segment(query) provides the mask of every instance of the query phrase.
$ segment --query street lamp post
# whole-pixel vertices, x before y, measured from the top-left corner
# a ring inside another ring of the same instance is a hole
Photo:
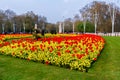
[[[25,23],[23,23],[23,24],[24,34],[25,32]]]
[[[4,24],[2,24],[2,32],[4,35]]]
[[[114,32],[114,28],[115,20],[115,6],[113,4],[113,10],[112,21],[112,36]]]
[[[64,25],[65,27],[64,19],[64,15],[63,18],[63,34],[64,32]]]
[[[114,34],[114,29],[115,17],[115,6],[113,4],[111,9],[111,5],[109,5],[109,9],[111,18],[112,26],[112,37]]]
[[[61,21],[59,24],[59,33],[62,33]]]
[[[15,23],[13,23],[13,31],[15,34],[16,29],[15,31]]]
[[[95,20],[94,24],[95,22],[95,35],[97,31],[97,25],[98,15],[96,11],[95,12],[95,16],[94,14],[95,17],[94,22]]]
[[[5,24],[6,18],[3,18],[2,28],[2,32],[4,35],[5,31]]]
[[[73,35],[75,30],[75,28],[74,30],[75,26],[75,20],[73,16],[72,24],[73,22],[72,29],[73,27],[72,31],[73,29]]]
[[[84,34],[86,31],[86,24],[87,18],[87,14],[88,13],[84,12],[83,16],[83,20],[84,30]]]
[[[44,36],[45,32],[45,23],[43,23],[42,30],[42,31],[41,35]]]
[[[116,15],[116,9],[114,4],[115,2],[115,0],[111,1],[113,2],[113,5],[110,5],[109,3],[109,9],[111,18],[112,26],[112,36],[114,36],[114,28]],[[117,3],[119,3],[119,0],[117,0]]]
[[[96,3],[95,0],[93,0],[94,2],[94,6],[95,6],[94,8],[95,12],[94,17],[94,21],[95,31],[95,35],[97,32],[97,25],[98,19],[98,15],[96,7]]]
[[[63,34],[64,32],[64,20],[63,22]]]
[[[74,33],[75,22],[73,20],[73,35]]]

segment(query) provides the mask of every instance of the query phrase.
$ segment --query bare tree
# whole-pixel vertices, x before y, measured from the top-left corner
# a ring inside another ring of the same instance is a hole
[[[93,24],[96,23],[97,27],[97,31],[104,32],[111,32],[111,25],[108,24],[111,23],[110,20],[111,19],[109,11],[109,5],[104,2],[100,2],[96,1],[95,2],[91,2],[93,3],[88,4],[83,8],[80,10],[82,15],[82,17],[85,12],[86,12],[88,16],[87,19],[87,21],[89,21],[93,23]],[[94,22],[96,21],[96,17],[97,17],[98,22]]]

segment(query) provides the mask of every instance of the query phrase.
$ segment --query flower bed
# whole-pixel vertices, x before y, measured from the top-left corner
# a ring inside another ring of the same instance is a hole
[[[7,35],[2,35],[4,36],[3,40],[15,39],[28,37],[32,37],[32,35],[30,34],[5,34]]]
[[[100,53],[104,46],[104,39],[102,37],[94,35],[86,34],[85,35],[63,36],[62,37],[60,36],[57,37],[57,36],[46,38],[42,38],[38,40],[34,40],[29,38],[17,40],[13,40],[11,44],[4,45],[4,46],[0,48],[0,53],[7,55],[12,55],[10,56],[18,57],[24,59],[30,60],[37,61],[47,64],[55,65],[63,67],[67,67],[68,68],[77,70],[84,71],[90,67],[92,62],[97,60],[97,58],[100,54]]]
[[[32,37],[32,35],[30,34],[0,34],[0,47],[4,46],[5,44],[5,46],[10,44],[11,43],[7,42],[7,40],[16,39],[24,38],[28,37]]]

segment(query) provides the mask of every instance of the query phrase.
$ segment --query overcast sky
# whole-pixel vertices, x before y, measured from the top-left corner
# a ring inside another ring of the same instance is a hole
[[[65,17],[66,18],[74,18],[72,17],[76,14],[79,14],[79,9],[80,9],[86,5],[87,4],[93,1],[94,0],[0,0],[0,9],[4,10],[8,9],[12,10],[19,15],[20,14],[26,13],[28,11],[32,11],[36,14],[41,15],[47,17],[47,21],[50,22],[54,23],[58,21],[63,21]],[[116,0],[96,0],[99,1],[104,1],[108,2],[113,1],[118,1]],[[64,18],[62,17],[65,16]]]

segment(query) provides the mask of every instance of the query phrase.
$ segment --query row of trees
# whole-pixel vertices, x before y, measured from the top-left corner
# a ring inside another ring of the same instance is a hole
[[[114,15],[114,20],[115,18],[114,25],[114,32],[120,32],[120,8],[113,3],[109,4],[105,2],[98,1],[94,1],[94,2],[88,4],[81,9],[79,10],[80,14],[80,16],[77,14],[75,15],[73,19],[69,18],[64,20],[64,24],[65,30],[63,31],[68,32],[66,31],[71,32],[73,31],[73,22],[75,26],[75,32],[95,32],[95,25],[96,27],[96,32],[112,32],[112,25],[113,13]],[[114,9],[114,14],[113,12]]]
[[[113,3],[109,4],[105,2],[97,1],[95,1],[93,2],[89,4],[88,4],[81,9],[79,10],[80,14],[80,17],[79,15],[75,15],[72,21],[72,19],[70,19],[68,20],[70,25],[72,26],[73,21],[74,19],[75,28],[75,32],[84,32],[84,25],[85,27],[85,32],[95,32],[95,24],[96,26],[96,32],[112,32],[112,25],[113,13],[114,15],[114,20],[115,18],[114,25],[114,32],[120,32],[120,8]],[[72,27],[70,28],[66,27],[66,26],[64,27],[68,28],[67,30],[72,30]],[[64,23],[67,24],[66,21],[66,19]],[[113,12],[114,9],[114,14]]]
[[[16,15],[16,13],[11,10],[4,10],[6,11],[0,10],[0,33],[2,33],[3,32],[3,28],[4,28],[4,32],[8,32],[6,33],[15,32],[32,32],[32,30],[35,24],[38,24],[38,28],[41,28],[43,24],[43,23],[47,23],[47,18],[46,17],[37,15],[31,11],[28,11],[27,13],[20,15]]]
[[[91,3],[86,5],[86,6],[79,10],[80,11],[80,15],[78,14],[75,15],[74,18],[69,18],[65,19],[63,23],[64,23],[64,32],[73,32],[73,23],[74,25],[74,31],[77,32],[95,32],[95,25],[97,25],[97,29],[96,27],[97,32],[112,32],[112,25],[111,18],[112,20],[111,14],[113,14],[112,10],[115,8],[115,16],[118,16],[116,17],[115,18],[115,29],[114,27],[115,32],[120,32],[120,8],[114,4],[106,4],[108,3],[97,1],[95,1]],[[5,29],[5,32],[14,32],[14,25],[15,27],[15,31],[18,32],[32,32],[33,29],[35,24],[39,25],[38,26],[38,29],[41,29],[43,25],[44,27],[45,25],[46,32],[48,32],[55,33],[59,31],[59,22],[55,23],[57,24],[49,23],[47,22],[47,18],[45,16],[41,16],[36,14],[31,11],[28,11],[27,13],[20,15],[16,15],[16,13],[11,10],[4,10],[6,11],[0,10],[0,33],[4,32],[3,31],[3,25]],[[114,5],[114,8],[113,6]]]
[[[108,4],[104,2],[95,1],[91,3],[86,5],[84,8],[80,9],[80,12],[83,18],[87,21],[93,23],[91,24],[95,24],[95,20],[96,22],[97,28],[96,28],[98,32],[112,32],[112,24],[113,14],[114,14],[114,18],[115,20],[113,25],[115,26],[114,28],[114,32],[120,32],[120,8],[113,3],[109,4]],[[114,9],[114,12],[113,11]]]

